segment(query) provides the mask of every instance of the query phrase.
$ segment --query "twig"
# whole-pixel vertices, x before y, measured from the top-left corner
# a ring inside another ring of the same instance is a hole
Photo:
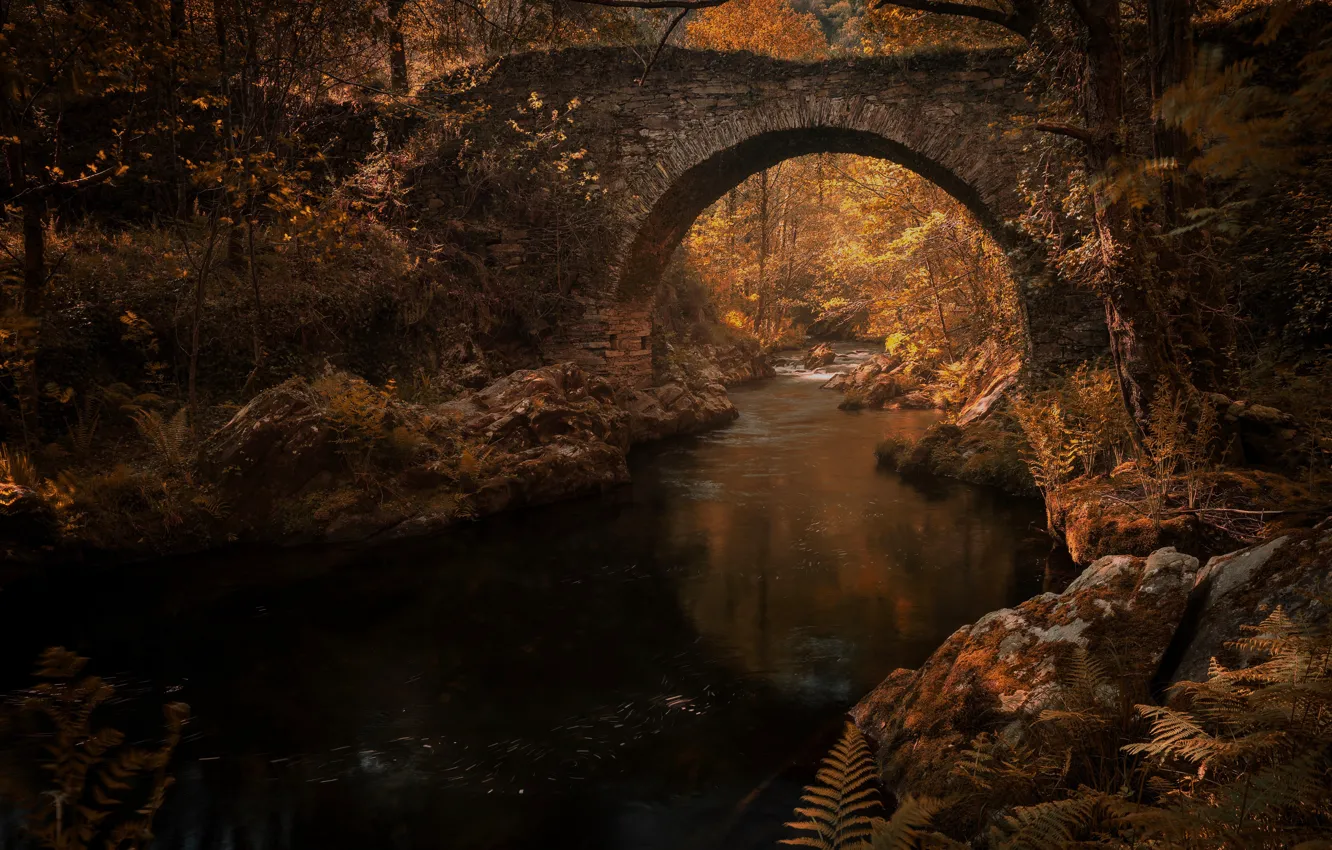
[[[687,16],[692,9],[686,7],[672,20],[648,62],[642,75],[638,81],[638,85],[642,88],[649,73],[677,25]]]

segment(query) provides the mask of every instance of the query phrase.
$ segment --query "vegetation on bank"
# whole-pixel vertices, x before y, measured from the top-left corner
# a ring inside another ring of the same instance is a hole
[[[1149,847],[1192,848],[1318,848],[1332,836],[1332,695],[1332,626],[1296,622],[1278,607],[1231,646],[1250,662],[1231,670],[1213,662],[1207,681],[1178,683],[1164,705],[1142,692],[1108,702],[1105,693],[1116,693],[1115,661],[1075,649],[1061,662],[1067,696],[1063,708],[1044,711],[1026,732],[1033,743],[1016,750],[1005,735],[980,736],[958,758],[952,774],[965,790],[950,799],[900,798],[890,818],[884,819],[873,782],[875,763],[858,730],[849,724],[791,822],[797,836],[782,843],[830,850],[982,847],[986,848]]]

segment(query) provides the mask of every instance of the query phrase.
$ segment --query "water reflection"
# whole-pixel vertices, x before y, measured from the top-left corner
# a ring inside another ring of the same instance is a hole
[[[160,822],[158,847],[732,848],[768,847],[844,710],[895,666],[914,666],[958,625],[1039,591],[1046,543],[1033,529],[1039,507],[959,485],[923,491],[874,470],[871,449],[886,429],[923,430],[928,414],[842,413],[817,381],[791,375],[735,394],[744,417],[726,431],[635,455],[635,485],[609,497],[489,521],[443,539],[369,553],[340,550],[227,554],[109,571],[53,572],[0,591],[0,668],[6,689],[26,684],[31,660],[42,646],[64,643],[93,658],[99,673],[118,673],[143,695],[127,707],[154,722],[166,697],[191,702],[196,719],[178,757],[178,784]],[[15,846],[12,818],[0,826],[0,846]]]

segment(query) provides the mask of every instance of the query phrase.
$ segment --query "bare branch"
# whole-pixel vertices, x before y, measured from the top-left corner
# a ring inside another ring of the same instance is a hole
[[[1036,124],[1036,129],[1041,132],[1045,132],[1069,137],[1090,145],[1094,140],[1092,134],[1087,130],[1069,125],[1041,122]]]
[[[687,10],[716,7],[724,4],[730,0],[575,0],[575,2],[614,8],[655,9],[683,9]]]
[[[1014,3],[1014,11],[1008,12],[981,6],[947,0],[875,0],[872,7],[891,6],[929,13],[971,18],[1000,25],[1026,38],[1030,38],[1036,22],[1037,14],[1033,4],[1025,2]]]
[[[648,62],[642,75],[638,81],[639,87],[643,86],[647,76],[666,43],[677,26],[692,10],[688,8],[681,11],[671,22]]]

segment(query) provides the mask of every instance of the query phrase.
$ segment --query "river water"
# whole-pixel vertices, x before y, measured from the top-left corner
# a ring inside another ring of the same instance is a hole
[[[960,484],[913,484],[875,468],[872,447],[887,432],[921,432],[934,414],[839,411],[820,374],[788,373],[731,393],[743,416],[727,430],[634,451],[632,485],[607,496],[485,520],[435,540],[378,550],[242,551],[97,571],[54,571],[0,589],[0,683],[6,691],[29,684],[32,660],[43,646],[62,644],[92,658],[92,670],[113,679],[126,699],[110,709],[125,725],[146,729],[166,699],[188,701],[194,714],[173,766],[178,781],[158,822],[156,847],[201,850],[240,848],[587,848],[591,850],[696,850],[771,847],[848,707],[897,666],[916,666],[956,627],[1039,592],[1048,545],[1039,504]],[[19,847],[13,813],[0,820],[0,847]]]

